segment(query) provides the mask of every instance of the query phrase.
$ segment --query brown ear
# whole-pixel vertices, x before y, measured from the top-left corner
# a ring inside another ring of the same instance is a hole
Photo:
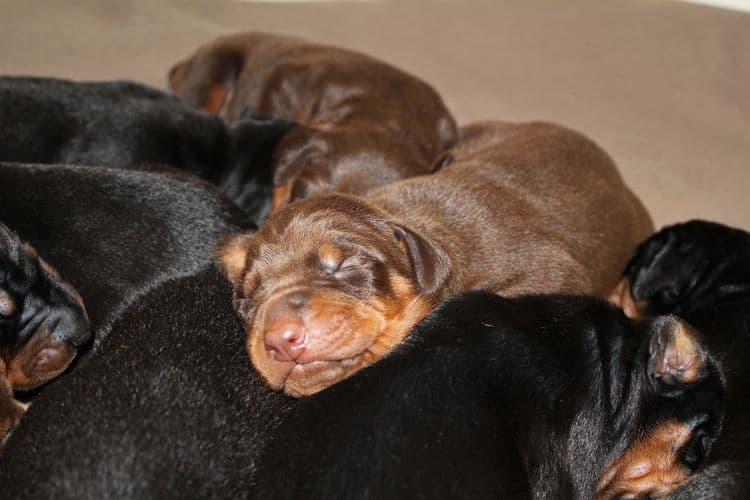
[[[700,376],[706,363],[707,354],[695,330],[682,319],[670,315],[656,318],[652,326],[653,330],[649,346],[649,354],[648,369],[649,375],[667,384],[689,384],[695,382]]]
[[[247,256],[249,249],[249,242],[254,233],[238,233],[229,236],[217,244],[217,264],[220,270],[229,281],[233,284],[237,283],[246,267],[247,260]]]
[[[407,253],[414,277],[420,293],[429,296],[437,295],[439,290],[445,285],[450,273],[451,260],[444,250],[431,241],[405,226],[397,225],[394,228],[394,236],[403,246]]]
[[[271,212],[273,214],[277,212],[280,208],[284,206],[289,202],[291,195],[291,183],[275,186],[273,189],[273,194]]]
[[[225,114],[234,92],[242,64],[241,55],[234,51],[226,49],[214,49],[205,51],[200,51],[187,60],[179,63],[170,69],[168,76],[168,86],[173,93],[180,96],[193,106],[212,113]]]

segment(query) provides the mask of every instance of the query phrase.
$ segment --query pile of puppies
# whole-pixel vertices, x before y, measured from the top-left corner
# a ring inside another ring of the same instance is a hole
[[[0,483],[8,498],[180,498],[184,497],[327,498],[640,497],[713,498],[748,493],[744,357],[749,351],[750,233],[696,220],[655,233],[647,212],[625,184],[609,156],[583,135],[551,123],[481,122],[458,128],[437,92],[421,80],[362,54],[278,35],[249,33],[217,39],[171,69],[168,82],[174,96],[130,82],[80,83],[40,78],[0,77],[0,311]]]

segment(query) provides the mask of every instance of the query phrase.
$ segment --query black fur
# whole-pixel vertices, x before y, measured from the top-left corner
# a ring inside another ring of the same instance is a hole
[[[0,216],[37,245],[75,283],[89,306],[98,344],[74,370],[46,388],[33,402],[21,425],[10,437],[0,463],[0,482],[3,498],[27,499],[52,498],[233,498],[253,490],[257,455],[290,401],[266,389],[253,372],[245,354],[243,330],[228,301],[229,288],[211,265],[216,239],[240,228],[244,215],[206,184],[183,176],[82,167],[4,165],[0,167]]]
[[[211,265],[215,241],[240,227],[254,227],[244,221],[244,215],[232,204],[203,181],[179,174],[141,172],[108,168],[93,169],[75,166],[0,164],[0,218],[37,249],[81,295],[96,333],[95,342],[99,342],[109,331],[109,325],[129,304],[152,288],[174,278],[191,275]]]
[[[590,498],[604,466],[621,453],[642,432],[669,418],[693,424],[693,441],[681,451],[680,460],[690,471],[700,466],[719,426],[722,390],[720,371],[710,359],[703,376],[695,384],[665,387],[649,370],[650,342],[664,318],[634,323],[613,307],[596,299],[581,297],[532,297],[505,299],[486,293],[471,293],[448,300],[420,324],[405,347],[354,376],[314,396],[297,402],[264,453],[255,498]]]
[[[218,185],[258,223],[269,212],[272,186],[270,164],[277,143],[294,124],[284,120],[268,120],[245,114],[246,118],[229,128],[216,116],[195,110],[178,98],[144,85],[126,81],[96,82],[74,82],[48,78],[0,77],[0,162],[55,163],[132,168],[171,166],[195,174]]]
[[[707,478],[689,483],[696,485],[696,498],[707,498],[712,495],[701,493],[714,478],[722,474],[724,461],[745,464],[750,463],[750,362],[750,233],[711,222],[697,220],[664,228],[640,246],[624,273],[631,281],[631,293],[636,300],[646,300],[650,314],[674,313],[680,315],[703,332],[706,342],[721,362],[726,378],[727,396],[723,429],[714,446],[710,461],[721,464],[706,472]],[[735,496],[718,495],[713,498],[740,498],[749,491],[750,475],[738,480],[747,469],[747,465],[726,466],[735,472],[717,484],[716,492],[726,492],[734,483],[740,488]],[[686,486],[679,498],[687,498],[691,487]]]
[[[750,461],[750,364],[748,360],[750,353],[750,233],[711,222],[693,221],[665,228],[641,245],[625,271],[631,282],[631,292],[636,300],[646,300],[650,314],[678,314],[702,332],[710,349],[720,360],[726,377],[727,393],[727,405],[722,434],[712,452],[712,460]]]
[[[750,463],[738,463],[725,462],[712,465],[696,475],[669,495],[669,500],[738,500],[750,498]]]

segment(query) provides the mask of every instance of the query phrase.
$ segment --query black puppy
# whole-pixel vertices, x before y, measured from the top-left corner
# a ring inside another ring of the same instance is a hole
[[[234,498],[253,489],[257,455],[289,402],[282,396],[268,391],[257,379],[245,356],[243,329],[225,298],[229,288],[212,267],[214,244],[220,237],[243,227],[244,214],[208,184],[186,176],[83,167],[0,165],[0,217],[9,221],[70,279],[87,303],[96,337],[95,349],[84,354],[73,371],[44,389],[34,400],[22,422],[10,437],[0,462],[2,498]]]
[[[683,481],[702,463],[720,426],[722,395],[721,373],[695,331],[671,315],[634,323],[615,308],[596,299],[583,297],[525,297],[509,299],[478,292],[452,298],[417,326],[408,345],[355,376],[312,397],[297,402],[264,453],[255,498],[591,498],[611,498],[622,494],[663,494]],[[676,358],[690,363],[675,366]]]
[[[215,241],[239,227],[254,227],[235,206],[208,184],[195,178],[174,173],[154,173],[105,168],[94,169],[75,166],[0,164],[0,218],[40,252],[81,295],[96,333],[95,345],[106,336],[113,321],[134,300],[156,286],[178,277],[190,275],[212,265]]]
[[[60,278],[59,274],[39,256],[32,247],[24,243],[4,224],[0,222],[0,443],[23,415],[24,405],[14,399],[14,391],[33,389],[56,377],[64,371],[76,355],[79,348],[90,340],[89,322],[82,300],[74,288]]]
[[[165,283],[139,299],[120,317],[94,357],[46,389],[31,405],[24,420],[8,440],[5,455],[0,460],[0,481],[3,498],[24,499],[87,499],[116,498],[158,499],[185,498],[236,498],[249,496],[255,485],[258,455],[292,401],[265,388],[244,356],[244,331],[225,298],[228,288],[216,271],[208,270],[193,276]]]
[[[235,126],[227,127],[218,117],[195,110],[178,98],[146,86],[126,81],[96,82],[76,82],[54,79],[17,77],[0,77],[0,162],[55,163],[136,168],[146,164],[179,168],[216,184],[258,223],[270,210],[272,186],[270,164],[277,142],[295,125],[289,121],[257,119],[247,112]]]
[[[750,393],[748,389],[750,382],[750,270],[750,233],[715,223],[697,220],[664,228],[640,246],[626,269],[624,279],[615,298],[632,315],[674,313],[686,319],[704,334],[706,344],[718,357],[725,373],[727,390],[726,411],[723,428],[712,453],[712,462],[728,461],[750,463]]]

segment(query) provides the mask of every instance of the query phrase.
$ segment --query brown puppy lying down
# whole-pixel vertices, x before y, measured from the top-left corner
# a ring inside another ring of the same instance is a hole
[[[168,76],[170,90],[193,105],[218,114],[230,122],[236,121],[247,107],[260,115],[293,120],[302,124],[287,135],[277,148],[274,163],[274,210],[287,202],[316,193],[332,191],[364,194],[373,188],[405,178],[428,173],[435,162],[457,139],[456,125],[440,97],[428,84],[396,68],[363,54],[285,36],[250,32],[222,37],[200,48],[189,58],[173,67]]]
[[[451,151],[456,160],[438,172],[388,185],[364,197],[342,194],[319,195],[293,203],[268,219],[256,234],[236,234],[219,246],[219,262],[234,287],[234,304],[248,331],[247,346],[252,363],[270,386],[293,396],[313,394],[379,359],[404,340],[411,328],[443,298],[468,290],[490,290],[507,296],[531,293],[607,293],[617,282],[619,273],[637,244],[653,230],[646,210],[625,185],[611,159],[591,141],[577,133],[549,123],[483,123],[464,128],[462,141]]]

